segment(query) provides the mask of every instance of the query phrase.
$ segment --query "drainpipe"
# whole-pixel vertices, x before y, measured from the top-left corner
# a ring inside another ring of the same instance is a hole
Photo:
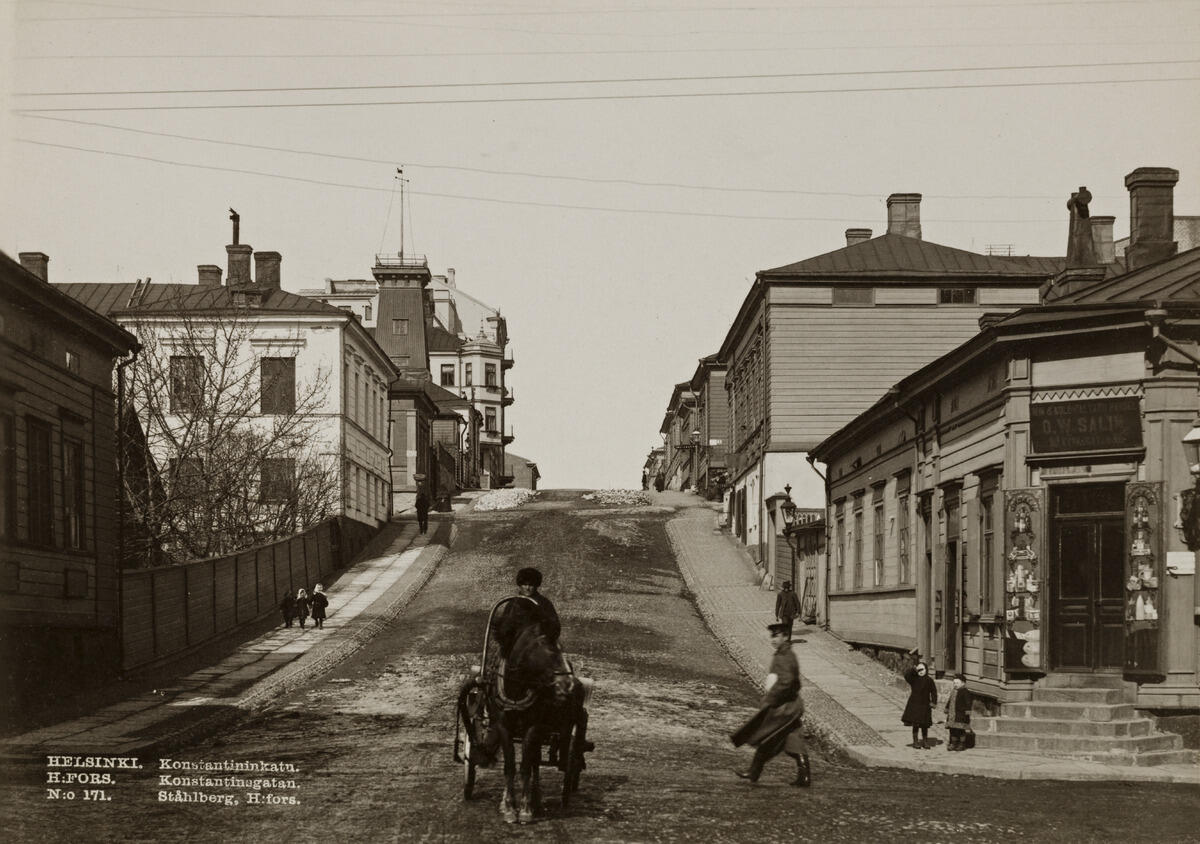
[[[118,661],[118,675],[124,677],[124,659],[125,653],[123,631],[123,575],[125,556],[125,526],[126,502],[125,477],[125,439],[123,429],[126,389],[125,368],[135,361],[140,347],[135,345],[130,351],[128,359],[119,360],[117,364],[117,423],[116,427],[117,447],[117,555],[116,564],[117,606],[116,618]]]
[[[825,585],[822,591],[823,612],[821,625],[824,630],[829,630],[829,588],[831,541],[831,521],[829,517],[829,506],[831,499],[831,487],[828,477],[817,468],[815,458],[809,453],[805,453],[805,459],[823,481],[826,506],[825,508],[826,538],[825,568],[824,581]]]

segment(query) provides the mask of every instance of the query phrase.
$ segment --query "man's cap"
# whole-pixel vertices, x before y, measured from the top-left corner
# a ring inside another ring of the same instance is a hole
[[[542,574],[538,569],[531,567],[526,567],[519,570],[516,577],[516,583],[518,586],[525,585],[532,585],[535,589],[540,587],[542,580]]]
[[[781,623],[773,623],[766,626],[771,635],[786,635],[788,632],[788,625]]]

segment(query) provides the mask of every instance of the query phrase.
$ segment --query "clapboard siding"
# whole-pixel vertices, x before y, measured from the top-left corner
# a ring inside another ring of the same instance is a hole
[[[816,442],[825,439],[879,399],[893,384],[976,334],[981,310],[972,308],[873,308],[776,308],[771,312],[770,335],[769,405],[772,441]]]
[[[818,304],[829,305],[832,301],[832,287],[813,287],[790,286],[786,287],[771,287],[769,294],[771,305],[782,304]]]
[[[980,287],[978,291],[978,300],[980,305],[995,306],[1020,307],[1040,304],[1040,295],[1037,287]]]
[[[875,305],[922,305],[933,306],[937,304],[937,288],[928,287],[903,286],[905,287],[876,287],[875,292]]]

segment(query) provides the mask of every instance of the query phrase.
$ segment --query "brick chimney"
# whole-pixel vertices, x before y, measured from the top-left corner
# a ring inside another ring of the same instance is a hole
[[[1115,250],[1113,232],[1115,217],[1111,216],[1094,216],[1090,218],[1094,250],[1097,260],[1102,264],[1112,264],[1115,260]]]
[[[280,269],[281,257],[280,253],[272,251],[261,251],[254,253],[255,265],[255,283],[262,288],[280,289],[281,285],[280,276]]]
[[[889,196],[887,200],[888,216],[888,226],[887,233],[900,235],[921,240],[920,211],[921,193],[897,193]]]
[[[871,239],[872,234],[872,230],[868,228],[850,228],[845,230],[846,245],[849,246]]]
[[[243,286],[252,283],[251,272],[251,258],[253,251],[252,246],[245,244],[231,244],[226,246],[228,258],[228,265],[226,283],[229,287]]]
[[[222,269],[216,265],[198,265],[198,282],[200,287],[220,287],[221,283]]]
[[[37,252],[19,252],[19,261],[23,267],[43,281],[48,281],[48,264],[49,258],[45,253]]]
[[[1161,167],[1143,167],[1135,170],[1126,176],[1125,183],[1130,195],[1130,239],[1126,254],[1127,269],[1131,271],[1175,255],[1177,251],[1177,244],[1174,239],[1173,189],[1179,178],[1178,170]]]

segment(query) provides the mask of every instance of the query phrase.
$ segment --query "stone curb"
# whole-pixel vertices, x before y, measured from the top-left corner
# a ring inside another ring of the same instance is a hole
[[[457,537],[457,525],[451,522],[447,531],[449,542],[445,545],[429,543],[421,551],[409,570],[378,599],[361,612],[366,613],[386,601],[378,616],[367,622],[351,621],[343,630],[346,635],[321,643],[318,654],[311,649],[298,655],[295,659],[267,673],[250,687],[237,701],[178,729],[150,738],[141,744],[127,743],[120,755],[154,755],[178,746],[188,741],[247,720],[273,701],[332,668],[360,649],[401,613],[430,578]],[[0,760],[9,763],[39,761],[47,754],[44,748],[11,746],[0,756]]]

